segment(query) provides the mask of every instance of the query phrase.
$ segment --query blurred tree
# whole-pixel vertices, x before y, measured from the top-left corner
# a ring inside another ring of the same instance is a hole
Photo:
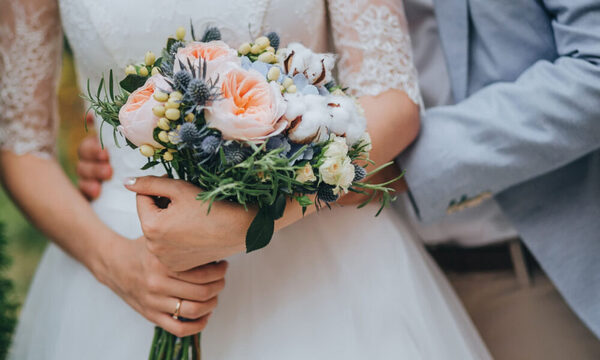
[[[6,240],[4,236],[4,228],[2,224],[0,224],[0,360],[4,360],[6,358],[10,344],[12,335],[16,322],[16,313],[17,305],[12,295],[13,286],[12,281],[4,277],[4,272],[10,264],[10,260],[6,253]]]

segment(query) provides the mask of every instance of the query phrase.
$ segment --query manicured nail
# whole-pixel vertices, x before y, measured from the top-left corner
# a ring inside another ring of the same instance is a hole
[[[123,184],[126,186],[132,186],[136,184],[137,178],[133,177],[128,177],[124,179]]]

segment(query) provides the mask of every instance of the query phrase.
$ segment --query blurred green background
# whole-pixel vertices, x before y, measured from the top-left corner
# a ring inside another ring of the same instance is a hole
[[[45,237],[32,226],[13,204],[4,190],[0,188],[0,222],[5,223],[5,234],[8,241],[8,254],[12,259],[12,263],[7,272],[7,276],[14,281],[15,288],[15,295],[17,303],[22,304],[39,260],[47,243]],[[59,91],[59,111],[61,122],[59,136],[59,159],[65,170],[75,183],[75,169],[77,157],[77,147],[80,141],[87,135],[84,128],[84,108],[83,102],[79,96],[80,92],[77,83],[72,55],[67,45],[65,45]]]

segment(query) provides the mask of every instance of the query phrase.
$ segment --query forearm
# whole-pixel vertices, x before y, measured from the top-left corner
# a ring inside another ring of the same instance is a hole
[[[109,249],[118,236],[102,223],[83,196],[76,190],[55,160],[39,158],[33,155],[17,156],[7,151],[0,151],[0,176],[4,185],[15,202],[32,222],[38,228],[64,250],[87,267],[97,276],[105,265],[101,255],[105,249]]]

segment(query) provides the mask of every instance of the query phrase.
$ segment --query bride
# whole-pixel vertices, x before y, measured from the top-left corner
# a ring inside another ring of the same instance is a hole
[[[352,88],[364,107],[374,147],[370,157],[380,164],[391,160],[413,141],[418,131],[419,96],[401,0],[221,0],[143,1],[91,0],[0,0],[2,8],[0,38],[1,69],[0,128],[2,179],[10,193],[28,216],[55,241],[44,254],[26,301],[12,348],[12,359],[145,359],[152,337],[153,322],[180,336],[202,331],[222,286],[226,262],[198,266],[227,258],[230,264],[225,288],[219,297],[220,303],[203,333],[203,352],[206,359],[482,359],[490,357],[455,295],[402,219],[388,209],[375,219],[376,204],[358,212],[353,206],[339,207],[303,218],[300,209],[289,206],[269,247],[248,255],[242,254],[244,234],[253,214],[231,204],[216,204],[208,217],[203,204],[194,200],[199,189],[180,181],[149,177],[139,170],[145,161],[137,152],[107,144],[114,176],[103,184],[101,196],[90,207],[70,185],[51,156],[54,145],[53,97],[61,40],[61,25],[72,47],[82,87],[89,78],[92,88],[99,83],[99,74],[111,67],[116,73],[149,49],[157,53],[168,34],[191,18],[198,29],[209,24],[220,27],[225,41],[233,45],[248,40],[248,23],[254,37],[269,31],[279,32],[283,43],[299,41],[316,51],[335,51],[339,57],[339,82]],[[172,199],[167,210],[156,209],[148,195],[163,195]],[[196,320],[183,323],[169,317],[181,300],[181,315]],[[349,205],[357,200],[348,197],[341,200]]]

